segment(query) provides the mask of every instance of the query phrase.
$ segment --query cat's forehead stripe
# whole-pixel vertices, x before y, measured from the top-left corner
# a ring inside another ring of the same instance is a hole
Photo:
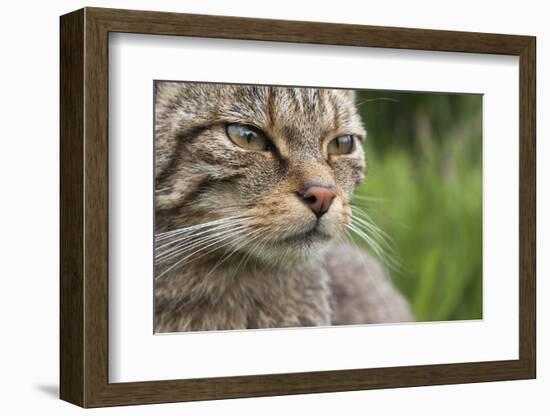
[[[364,135],[363,127],[354,107],[353,92],[344,90],[271,86],[243,86],[235,85],[180,83],[161,83],[158,86],[165,109],[174,105],[179,108],[178,112],[188,113],[188,117],[181,117],[188,120],[192,113],[196,113],[196,119],[229,121],[254,124],[258,127],[268,130],[275,128],[308,132],[311,140],[313,134],[318,136],[330,132],[337,132],[341,134],[351,134]]]

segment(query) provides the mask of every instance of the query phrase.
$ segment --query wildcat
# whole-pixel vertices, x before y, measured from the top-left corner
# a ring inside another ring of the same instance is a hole
[[[347,228],[360,233],[361,218],[353,222],[351,200],[354,189],[364,178],[365,168],[363,145],[366,134],[354,103],[354,92],[346,90],[235,85],[156,81],[155,89],[155,332],[168,332],[400,322],[412,320],[408,304],[387,278],[379,262],[356,246],[342,241]]]

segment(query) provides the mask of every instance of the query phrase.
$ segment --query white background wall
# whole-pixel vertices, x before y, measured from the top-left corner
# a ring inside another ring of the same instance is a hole
[[[234,0],[223,2],[209,0],[167,1],[67,1],[32,2],[20,0],[14,4],[5,2],[1,11],[0,112],[0,188],[1,192],[0,217],[0,319],[2,331],[0,345],[0,408],[3,414],[75,414],[83,411],[57,399],[58,381],[58,62],[58,16],[83,6],[97,6],[288,19],[537,35],[538,48],[538,222],[538,317],[539,343],[538,380],[312,395],[92,410],[88,414],[190,414],[197,415],[232,414],[269,415],[292,414],[408,414],[417,415],[509,414],[548,415],[550,410],[550,362],[545,355],[549,334],[547,321],[549,308],[544,305],[545,300],[550,300],[549,285],[543,281],[549,265],[543,257],[544,244],[550,236],[548,222],[544,222],[541,214],[548,206],[548,191],[543,194],[543,185],[549,174],[543,165],[550,162],[550,146],[545,141],[545,105],[550,99],[549,79],[550,29],[545,1],[523,1],[519,2],[464,0],[453,2],[429,1],[363,1],[351,0],[299,2],[295,0],[257,1]]]

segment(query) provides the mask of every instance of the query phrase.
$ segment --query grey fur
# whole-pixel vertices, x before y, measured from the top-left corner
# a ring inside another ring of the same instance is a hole
[[[343,90],[158,82],[155,87],[156,231],[158,235],[189,226],[237,217],[223,232],[232,232],[232,226],[238,243],[230,244],[232,235],[228,234],[227,242],[208,245],[192,236],[188,238],[200,252],[169,268],[159,262],[156,267],[155,294],[155,331],[162,332],[356,324],[411,321],[409,306],[386,277],[379,263],[366,253],[340,241],[351,218],[350,200],[355,186],[363,180],[365,164],[361,142],[367,137],[355,107],[353,92]],[[278,149],[273,152],[255,152],[239,148],[227,137],[224,126],[229,123],[249,124],[262,130]],[[319,221],[296,195],[308,180],[333,185],[338,193],[329,211]],[[325,152],[327,142],[342,134],[351,134],[357,139],[357,148],[351,155],[333,156]],[[316,223],[318,232],[313,237],[305,236]],[[206,226],[203,239],[210,238]]]

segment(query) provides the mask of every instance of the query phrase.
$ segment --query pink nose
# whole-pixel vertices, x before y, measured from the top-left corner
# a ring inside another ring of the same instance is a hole
[[[312,185],[299,192],[299,194],[307,205],[308,205],[318,218],[319,218],[329,210],[332,202],[336,195],[336,191],[334,185],[327,186],[317,185]]]

